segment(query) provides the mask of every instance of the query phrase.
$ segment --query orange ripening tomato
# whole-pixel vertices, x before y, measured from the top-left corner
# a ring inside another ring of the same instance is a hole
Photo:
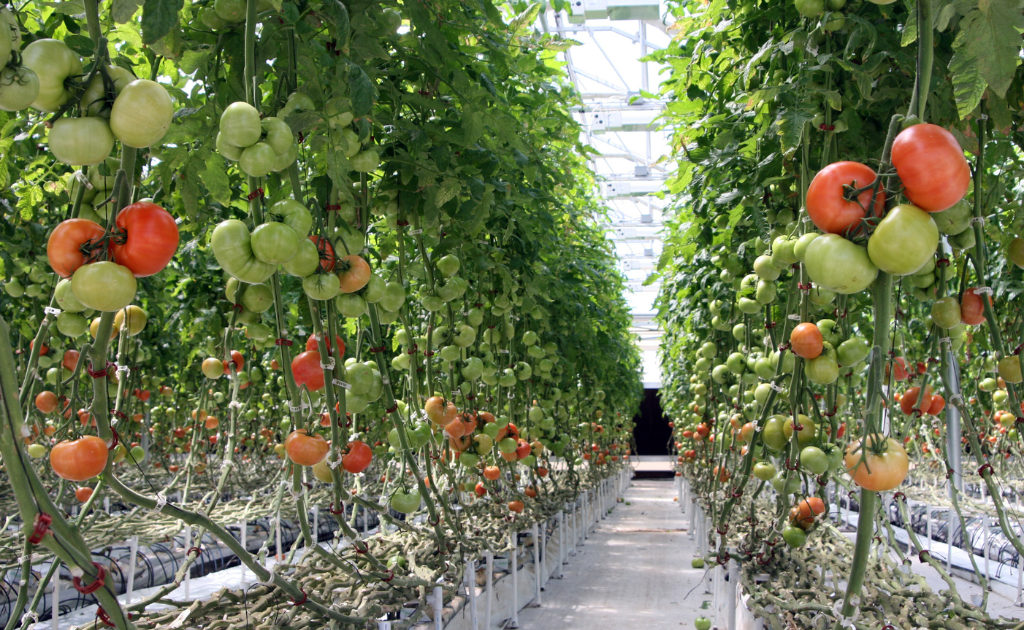
[[[85,219],[69,219],[59,224],[50,235],[47,245],[47,255],[49,263],[54,272],[64,278],[69,278],[75,271],[89,260],[82,250],[97,249],[102,243],[105,232],[104,228],[95,222]]]
[[[338,348],[337,352],[332,351],[332,343],[329,337],[324,339],[328,353],[334,356],[344,356],[346,347],[345,342],[337,335],[335,335],[334,347]],[[305,351],[318,351],[319,346],[317,335],[314,333],[309,336],[306,343]]]
[[[40,412],[47,414],[54,412],[57,407],[58,399],[55,393],[50,391],[42,391],[36,396],[35,405]]]
[[[371,273],[371,269],[368,263],[361,257],[357,255],[348,255],[343,257],[337,262],[335,266],[341,287],[341,292],[346,293],[353,293],[365,287],[369,280]]]
[[[524,503],[521,501],[516,500],[508,502],[507,506],[510,511],[517,513],[522,513],[525,507]]]
[[[909,470],[909,461],[905,448],[897,440],[880,435],[866,437],[867,447],[862,446],[861,440],[854,441],[847,448],[844,462],[854,481],[863,488],[878,492],[890,490],[901,485]],[[872,452],[870,447],[876,440],[880,442],[884,440],[885,451],[879,454]]]
[[[209,430],[216,430],[219,426],[219,419],[214,416],[208,416],[204,421],[204,427]]]
[[[60,442],[52,447],[50,454],[50,465],[56,475],[69,481],[80,482],[93,478],[103,472],[108,459],[108,449],[106,443],[100,438],[96,436],[85,436],[76,440]]]
[[[944,397],[938,394],[934,394],[932,398],[932,402],[928,409],[927,413],[930,415],[937,415],[941,413],[944,409],[946,403]]]
[[[898,134],[892,146],[891,162],[904,186],[904,194],[915,205],[927,212],[938,212],[950,208],[963,198],[967,191],[971,178],[971,173],[962,148],[950,132],[937,125],[922,123],[907,128]]]
[[[160,206],[150,202],[140,201],[126,207],[118,213],[116,220],[117,230],[112,239],[112,251],[114,261],[132,271],[134,277],[146,277],[154,275],[164,269],[176,252],[179,244],[179,232],[174,218]]]
[[[285,441],[285,450],[292,461],[303,466],[313,466],[325,458],[330,447],[321,435],[308,435],[305,429],[298,429],[290,433]]]
[[[969,325],[980,325],[986,321],[984,314],[984,304],[981,296],[977,292],[977,288],[970,288],[964,291],[961,303],[961,318],[963,323]],[[992,306],[992,301],[991,296],[988,296],[989,305]]]
[[[497,480],[500,476],[500,469],[496,466],[486,466],[483,471],[483,476],[488,480],[493,481]]]
[[[81,503],[85,503],[92,497],[93,493],[93,488],[84,486],[76,489],[75,494],[76,499]]]
[[[793,352],[798,356],[805,359],[814,359],[821,355],[823,348],[823,335],[815,324],[807,322],[797,325],[790,334],[790,342]]]
[[[69,371],[73,371],[77,366],[80,356],[80,351],[73,349],[69,349],[65,351],[62,360],[62,366]]]
[[[825,513],[826,507],[823,501],[818,497],[810,497],[803,500],[791,510],[791,519],[794,524],[806,530],[810,528],[814,523],[815,517]]]
[[[873,184],[877,176],[870,167],[856,162],[843,161],[830,164],[815,175],[807,191],[806,209],[813,223],[824,232],[842,235],[851,228],[858,226],[865,215],[865,208],[871,203],[872,191],[868,190],[858,195],[856,203],[845,200],[846,187],[863,188]],[[880,189],[875,199],[874,212],[876,217],[881,217],[885,206],[885,198],[884,189]]]

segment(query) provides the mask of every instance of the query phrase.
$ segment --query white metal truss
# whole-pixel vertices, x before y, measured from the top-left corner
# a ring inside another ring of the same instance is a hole
[[[656,64],[639,61],[650,52],[664,48],[669,41],[665,7],[656,0],[572,0],[569,12],[549,9],[540,16],[540,28],[582,42],[563,54],[569,76],[584,102],[572,111],[582,128],[582,140],[599,152],[589,160],[608,211],[607,234],[619,258],[633,317],[633,331],[642,350],[645,388],[660,388],[660,368],[655,354],[662,335],[654,321],[653,302],[660,284],[644,285],[662,253],[662,211],[667,202],[657,196],[673,166],[658,159],[668,151],[667,133],[660,118],[667,104],[657,97],[658,85],[652,85],[651,76],[658,76]]]

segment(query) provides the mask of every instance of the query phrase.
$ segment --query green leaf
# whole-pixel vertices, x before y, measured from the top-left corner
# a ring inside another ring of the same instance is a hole
[[[177,14],[182,9],[184,0],[144,0],[142,20],[142,26],[143,42],[147,44],[154,44],[168,34],[177,23]]]
[[[350,96],[352,103],[352,109],[354,117],[361,118],[369,115],[376,95],[376,89],[370,79],[359,65],[352,64],[349,66]]]
[[[509,31],[513,33],[526,26],[532,25],[536,20],[542,5],[539,3],[532,3],[520,14],[511,20],[509,24]]]
[[[94,43],[91,38],[83,35],[66,35],[63,42],[76,53],[83,57],[92,57],[95,47]]]
[[[1020,60],[1021,35],[1019,30],[1024,29],[1024,16],[1021,11],[1021,0],[980,0],[977,9],[967,14],[960,22],[960,32],[954,43],[954,49],[963,51],[974,60],[980,75],[997,95],[1004,96],[1013,79]]]
[[[213,151],[207,158],[205,162],[205,168],[201,175],[202,180],[213,199],[226,206],[230,204],[231,200],[231,190],[226,168],[225,159],[217,153]]]
[[[129,22],[142,3],[142,0],[113,0],[111,8],[111,15],[116,23],[121,24]]]
[[[110,33],[110,41],[122,41],[137,49],[141,49],[143,45],[142,37],[137,28],[131,24],[121,24],[114,28]]]
[[[446,178],[441,186],[438,190],[435,199],[435,206],[440,207],[455,197],[459,192],[461,188],[461,185],[458,179],[450,178]]]
[[[465,145],[469,146],[474,144],[479,140],[482,135],[484,127],[483,122],[483,117],[481,113],[476,111],[469,111],[464,114],[462,124]]]
[[[347,47],[350,35],[350,22],[348,10],[344,4],[337,0],[327,0],[323,6],[324,11],[327,16],[334,24],[336,29],[337,47],[343,50]]]
[[[953,84],[954,98],[959,116],[962,120],[977,107],[986,89],[986,82],[981,76],[976,62],[967,55],[965,51],[957,51],[950,60],[949,67]]]
[[[905,0],[908,11],[907,21],[903,29],[901,42],[901,46],[905,47],[917,41],[918,31],[916,5],[915,0]]]
[[[806,124],[812,120],[813,116],[811,112],[800,109],[790,109],[782,112],[778,118],[776,124],[780,140],[787,154],[795,151],[801,142]]]

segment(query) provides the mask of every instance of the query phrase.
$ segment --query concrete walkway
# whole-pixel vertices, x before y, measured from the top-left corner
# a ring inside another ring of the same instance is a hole
[[[687,534],[688,519],[679,511],[673,479],[633,480],[623,499],[597,528],[564,567],[564,580],[550,580],[545,587],[542,607],[525,609],[519,613],[519,627],[523,630],[552,630],[608,628],[624,628],[642,630],[663,630],[693,627],[693,621],[703,613],[710,615],[711,599],[699,585],[704,571],[690,568],[697,547]]]

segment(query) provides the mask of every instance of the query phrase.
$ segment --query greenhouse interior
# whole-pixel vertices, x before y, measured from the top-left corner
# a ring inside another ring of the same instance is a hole
[[[646,630],[1022,630],[1024,620],[1024,187],[1024,49],[1024,0],[12,0],[0,3],[0,233],[0,622],[5,630],[560,630],[615,627]]]

